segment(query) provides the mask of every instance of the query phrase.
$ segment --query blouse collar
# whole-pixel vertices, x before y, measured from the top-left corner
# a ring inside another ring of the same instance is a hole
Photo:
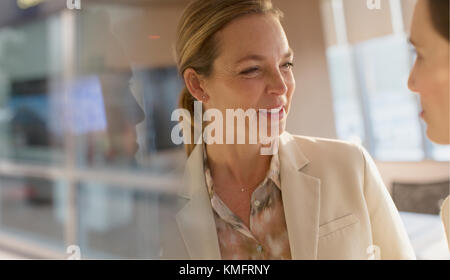
[[[269,179],[274,182],[274,183],[281,191],[280,174],[280,165],[278,153],[275,153],[272,157],[269,169],[264,180],[260,185],[266,184]],[[206,145],[207,144],[203,143],[203,163],[206,183],[210,197],[212,199],[214,192],[214,185],[209,166],[208,161],[206,150]]]

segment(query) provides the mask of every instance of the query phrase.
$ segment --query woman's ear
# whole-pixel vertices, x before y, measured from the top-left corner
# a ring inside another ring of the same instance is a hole
[[[191,95],[199,101],[205,103],[209,100],[209,97],[205,90],[205,89],[203,85],[202,78],[199,74],[197,74],[195,70],[191,68],[189,68],[184,71],[183,77],[187,88]]]

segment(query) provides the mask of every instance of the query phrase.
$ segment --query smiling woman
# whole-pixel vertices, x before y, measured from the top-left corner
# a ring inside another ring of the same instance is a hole
[[[236,45],[232,43],[228,46],[219,46],[214,40],[222,33],[234,32],[234,34],[226,34],[237,39],[247,34],[233,30],[222,30],[225,25],[235,19],[235,26],[247,26],[247,22],[237,22],[242,20],[246,21],[248,17],[240,18],[244,15],[252,13],[251,9],[259,9],[261,13],[269,13],[272,17],[263,17],[267,23],[260,27],[261,32],[267,27],[266,33],[272,31],[266,39],[277,38],[280,32],[284,33],[280,25],[273,25],[272,23],[283,16],[282,12],[272,7],[269,1],[219,1],[213,5],[223,6],[221,12],[216,12],[217,17],[200,19],[197,14],[191,14],[195,21],[186,24],[187,17],[181,19],[177,45],[177,54],[180,73],[186,76],[185,80],[194,82],[186,83],[186,87],[182,92],[180,102],[181,107],[187,109],[194,117],[194,98],[203,102],[206,108],[216,108],[225,113],[226,109],[236,109],[241,108],[245,110],[250,108],[261,109],[272,109],[282,105],[286,107],[290,102],[284,99],[291,97],[296,85],[291,72],[293,53],[289,47],[285,36],[280,38],[282,45],[285,49],[281,56],[282,60],[280,67],[285,75],[289,76],[290,86],[289,95],[274,96],[270,99],[260,101],[257,95],[243,95],[234,90],[228,89],[227,94],[219,94],[212,96],[206,93],[187,89],[191,85],[195,86],[195,80],[198,74],[205,78],[215,75],[219,75],[233,79],[248,87],[257,85],[256,80],[263,75],[271,74],[273,78],[278,79],[276,86],[280,87],[280,72],[275,78],[264,65],[275,62],[267,59],[266,54],[243,49],[238,49]],[[213,63],[217,59],[217,63],[222,63],[224,71],[219,73],[213,73]],[[218,57],[220,49],[230,48],[229,57]],[[255,42],[253,44],[265,44],[269,46],[280,43],[273,40]],[[213,9],[212,14],[216,11],[216,7],[204,5],[203,9]],[[186,145],[188,155],[193,149],[194,145]],[[194,37],[188,36],[195,32],[198,38],[197,42]],[[269,56],[273,56],[269,48],[265,51]],[[193,2],[191,8],[201,4]],[[281,90],[284,91],[286,85],[281,84]],[[255,17],[259,13],[253,12]],[[206,22],[210,26],[205,26]],[[195,69],[195,74],[191,71]],[[210,104],[206,104],[207,99]],[[241,87],[240,91],[245,90]],[[212,89],[211,93],[216,91]]]
[[[175,216],[184,245],[174,249],[173,241],[162,245],[172,252],[182,250],[175,257],[188,255],[194,259],[370,259],[375,245],[382,259],[412,259],[414,255],[400,218],[371,158],[363,148],[347,142],[292,135],[285,130],[287,116],[290,112],[295,83],[293,71],[293,54],[282,24],[283,13],[272,5],[271,0],[193,0],[185,9],[178,26],[175,50],[179,73],[184,80],[185,88],[181,91],[180,106],[193,116],[196,104],[207,110],[215,110],[224,115],[228,110],[257,111],[273,109],[279,118],[275,135],[279,147],[274,154],[260,154],[263,142],[250,143],[247,138],[245,143],[208,143],[201,145],[187,144],[186,183],[182,188],[182,195],[189,200]],[[223,128],[233,125],[236,118],[223,118]],[[250,121],[240,128],[248,135],[251,129]],[[257,117],[258,126],[267,119]],[[272,130],[272,121],[266,124]],[[190,119],[193,126],[196,120]]]

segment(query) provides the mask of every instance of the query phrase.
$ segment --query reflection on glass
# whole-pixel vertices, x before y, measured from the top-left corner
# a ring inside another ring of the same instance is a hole
[[[60,28],[60,19],[56,15],[30,23],[26,23],[12,28],[0,28],[0,157],[22,162],[30,162],[43,164],[54,163],[59,163],[63,161],[62,147],[63,147],[62,137],[52,129],[53,124],[59,122],[58,118],[53,118],[52,111],[52,92],[53,84],[60,79],[61,68],[60,53],[61,44],[58,32]]]
[[[159,67],[135,70],[135,77],[136,83],[139,83],[143,98],[144,110],[146,117],[145,121],[146,125],[146,145],[149,154],[164,150],[173,149],[177,147],[171,140],[171,130],[177,123],[171,121],[171,114],[177,107],[178,95],[182,88],[183,83],[178,74],[176,67],[172,66],[168,67]]]
[[[42,245],[55,248],[55,250],[64,251],[64,225],[66,221],[66,213],[67,209],[66,198],[67,186],[64,182],[33,177],[28,177],[16,178],[4,176],[0,178],[0,232],[10,234],[16,237],[23,238],[28,240],[37,241]]]
[[[176,122],[171,122],[171,114],[176,107],[182,83],[173,60],[154,62],[161,57],[171,58],[168,37],[163,31],[167,24],[147,15],[153,13],[157,17],[161,10],[173,13],[185,6],[155,7],[146,2],[123,5],[112,4],[107,1],[84,1],[80,10],[68,10],[64,1],[40,1],[29,7],[18,7],[15,0],[0,1],[0,174],[20,174],[18,178],[0,177],[0,231],[12,238],[23,236],[34,244],[47,248],[56,248],[55,252],[60,253],[65,240],[81,246],[81,257],[160,258],[161,215],[173,219],[173,213],[167,214],[173,202],[165,188],[161,194],[161,185],[176,186],[184,168],[185,155],[183,147],[172,143],[171,131]],[[75,209],[69,209],[68,201],[77,203]],[[129,187],[138,187],[147,191],[134,190]]]
[[[184,149],[173,144],[171,137],[171,129],[176,123],[171,121],[171,113],[177,106],[177,98],[182,86],[182,82],[174,65],[161,66],[141,65],[137,66],[127,60],[125,51],[121,46],[130,42],[121,42],[115,32],[112,21],[119,21],[110,15],[120,13],[104,5],[92,5],[78,13],[76,18],[77,26],[77,76],[73,79],[79,86],[75,92],[79,92],[84,88],[89,91],[85,95],[89,100],[93,96],[100,97],[95,104],[90,100],[92,106],[82,107],[76,105],[78,101],[70,102],[71,113],[77,121],[80,115],[90,123],[99,121],[107,125],[102,129],[100,124],[94,129],[76,131],[74,135],[78,165],[82,168],[91,167],[125,168],[134,170],[141,169],[151,170],[152,160],[157,153],[164,152],[172,153],[175,148],[181,155]],[[140,16],[139,9],[128,8],[125,14]],[[141,42],[149,39],[145,37],[131,40]]]

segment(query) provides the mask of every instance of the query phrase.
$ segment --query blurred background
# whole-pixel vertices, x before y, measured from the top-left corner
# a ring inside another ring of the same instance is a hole
[[[81,248],[81,258],[159,258],[161,254],[161,240],[166,238],[165,223],[180,204],[175,193],[180,185],[186,157],[182,146],[174,145],[170,138],[171,128],[177,124],[170,119],[183,83],[178,74],[172,50],[177,23],[188,0],[79,0],[80,4],[68,7],[66,0],[1,0],[0,5],[0,258],[68,258],[67,246],[75,244]],[[425,138],[424,123],[419,119],[420,106],[418,98],[407,89],[407,79],[415,55],[407,41],[415,0],[381,0],[379,8],[369,9],[365,0],[272,0],[286,14],[283,23],[291,47],[295,53],[294,73],[297,85],[286,130],[294,134],[341,139],[360,143],[366,147],[375,159],[382,176],[397,206],[419,259],[450,259],[439,214],[440,203],[449,193],[449,173],[450,147],[434,145]]]

